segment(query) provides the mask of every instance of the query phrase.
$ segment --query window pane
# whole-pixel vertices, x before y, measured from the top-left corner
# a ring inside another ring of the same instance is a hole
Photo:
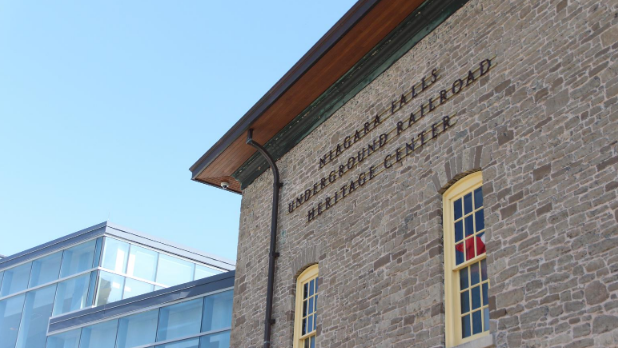
[[[461,314],[464,314],[469,312],[470,311],[469,296],[469,291],[465,291],[460,294],[461,308]]]
[[[123,298],[125,299],[147,293],[154,291],[154,285],[136,280],[128,278],[126,278],[125,282]]]
[[[193,280],[194,270],[195,264],[176,258],[168,256],[169,255],[160,254],[157,272],[156,282],[169,286],[172,286],[191,281]]]
[[[463,242],[458,244],[455,247],[456,265],[462,264],[464,261],[464,252],[463,254],[464,249]]]
[[[204,306],[201,332],[206,332],[231,327],[232,319],[233,291],[227,291],[217,294],[208,296],[204,298]]]
[[[483,200],[482,187],[480,187],[474,191],[474,197],[475,205],[475,209],[477,209],[483,206]]]
[[[484,221],[484,210],[482,209],[475,213],[476,226],[476,230],[477,232],[482,230],[485,228]]]
[[[465,233],[466,237],[471,236],[474,232],[473,220],[473,216],[471,215],[469,216],[468,216],[464,219],[465,223]]]
[[[459,221],[455,223],[455,241],[456,243],[461,241],[463,238],[463,221]]]
[[[488,283],[484,283],[482,286],[483,298],[483,302],[482,304],[483,306],[488,305]]]
[[[26,297],[23,311],[22,320],[17,341],[16,348],[25,348],[44,347],[46,342],[47,325],[52,312],[54,297],[56,289],[56,284],[26,293]]]
[[[157,252],[134,245],[131,245],[127,270],[127,274],[139,278],[151,281],[155,281],[155,275],[158,256]]]
[[[480,286],[478,286],[471,289],[472,301],[472,310],[478,309],[481,305],[481,295]]]
[[[88,293],[91,274],[86,274],[75,278],[73,278],[59,283],[55,298],[53,313],[54,316],[78,310],[86,307],[86,300]]]
[[[93,267],[93,263],[96,240],[91,240],[93,241],[86,242],[65,250],[63,254],[60,278],[63,278],[78,273],[91,269]]]
[[[0,348],[14,348],[20,324],[24,302],[25,294],[22,294],[0,301],[0,338]]]
[[[462,317],[462,338],[466,338],[470,336],[471,334],[470,320],[470,316],[469,314]]]
[[[477,334],[482,332],[482,311],[475,311],[477,312],[473,312],[472,316],[473,326],[473,334]]]
[[[33,287],[47,283],[58,279],[60,268],[61,261],[62,257],[62,252],[58,252],[53,254],[33,261],[32,268],[30,276],[29,287]]]
[[[98,289],[97,292],[96,306],[104,305],[111,302],[122,300],[122,296],[124,281],[125,277],[105,272],[100,272]]]
[[[84,327],[82,330],[79,348],[114,348],[116,336],[116,332],[118,321],[113,319],[112,321],[108,321],[95,325]]]
[[[480,280],[479,269],[479,263],[475,263],[470,266],[471,280],[471,284],[472,286],[478,284]]]
[[[472,206],[472,193],[469,193],[464,196],[464,213],[466,214],[468,214],[473,211]]]
[[[129,348],[155,342],[156,330],[159,310],[154,310],[119,319],[118,335],[116,348]]]
[[[203,299],[197,299],[195,300],[189,301],[166,307],[162,307],[160,311],[157,336],[157,341],[164,341],[199,333],[202,313],[202,309]]]
[[[46,348],[78,348],[81,329],[76,329],[71,331],[70,331],[48,337],[47,342]]]
[[[462,214],[462,206],[461,199],[459,199],[454,202],[454,220],[461,218]]]
[[[0,292],[0,297],[7,296],[14,293],[25,290],[28,284],[29,276],[32,263],[31,262],[9,269],[5,270],[2,285]]]
[[[485,308],[483,311],[484,315],[484,331],[488,331],[490,327],[490,321],[489,312],[489,308]]]
[[[464,268],[459,272],[460,278],[460,290],[463,290],[468,288],[468,268]]]
[[[199,342],[199,338],[194,338],[196,339],[191,339],[179,342],[178,342],[155,346],[155,348],[198,348]]]
[[[309,283],[309,296],[313,296],[314,292],[314,282],[316,281],[312,280]]]
[[[219,333],[211,335],[204,336],[200,338],[200,348],[230,348],[230,331],[225,332]]]
[[[0,288],[1,290],[2,281],[4,272],[0,272]]]
[[[201,265],[196,265],[195,276],[194,280],[205,278],[214,275],[222,273],[221,271],[217,270]]]
[[[106,237],[105,239],[102,263],[102,267],[119,273],[124,273],[127,259],[128,256],[129,244],[112,238]]]

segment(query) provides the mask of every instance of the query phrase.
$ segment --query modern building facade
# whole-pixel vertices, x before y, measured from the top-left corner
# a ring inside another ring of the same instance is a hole
[[[82,311],[91,308],[98,308],[122,300],[131,302],[133,298],[188,282],[228,272],[234,269],[234,263],[227,260],[183,247],[139,233],[135,231],[105,222],[0,260],[0,341],[0,348],[41,348],[46,347],[49,318],[57,318],[71,313],[81,315]]]
[[[618,15],[618,3],[612,1],[360,0],[314,47],[191,168],[193,180],[242,194],[242,199],[231,342],[236,347],[618,347]],[[272,198],[280,198],[272,236]],[[254,148],[261,144],[274,163]]]

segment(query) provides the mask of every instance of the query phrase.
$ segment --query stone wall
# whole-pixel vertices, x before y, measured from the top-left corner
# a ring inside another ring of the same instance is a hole
[[[273,347],[292,347],[295,276],[311,263],[319,263],[320,287],[318,347],[437,347],[444,344],[444,279],[440,193],[463,173],[481,169],[484,181],[491,304],[491,331],[498,347],[618,347],[618,100],[618,4],[614,1],[537,0],[530,1],[472,0],[413,48],[278,162],[284,184],[282,190],[274,305]],[[272,176],[269,170],[243,192],[236,275],[232,337],[232,347],[261,347],[266,293]],[[416,129],[400,136],[290,214],[287,204],[349,157],[344,155],[319,169],[317,159],[376,114],[435,68],[440,68],[440,80],[346,151],[353,154],[378,135],[395,127],[396,122],[485,59],[495,56],[493,70],[411,127]],[[308,223],[306,211],[371,165],[378,165],[414,134],[455,113],[457,124]]]

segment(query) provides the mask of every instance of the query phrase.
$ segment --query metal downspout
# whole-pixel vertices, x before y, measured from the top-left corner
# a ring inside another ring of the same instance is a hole
[[[282,185],[280,181],[278,169],[274,160],[263,146],[255,142],[252,138],[253,130],[249,128],[247,135],[246,143],[257,149],[260,154],[268,161],[273,173],[273,192],[272,205],[271,228],[270,242],[269,261],[268,273],[267,296],[264,326],[264,348],[270,348],[271,342],[271,325],[275,323],[272,317],[272,307],[275,265],[275,260],[280,254],[275,251],[276,247],[277,226],[279,201],[279,191]]]

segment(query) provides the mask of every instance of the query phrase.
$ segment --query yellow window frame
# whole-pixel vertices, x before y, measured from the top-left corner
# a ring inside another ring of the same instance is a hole
[[[453,347],[479,338],[489,334],[489,330],[476,334],[472,334],[466,338],[462,338],[461,309],[459,271],[468,267],[473,264],[477,263],[486,258],[486,252],[469,260],[465,260],[460,265],[456,265],[455,254],[455,243],[453,202],[483,185],[482,172],[475,172],[463,178],[447,190],[443,195],[444,254],[445,288],[445,343],[446,347]],[[480,282],[484,282],[481,277]],[[481,308],[486,307],[481,304]]]
[[[312,280],[317,278],[319,273],[318,265],[316,264],[309,267],[300,274],[297,279],[296,286],[295,316],[294,327],[294,337],[293,348],[302,348],[305,340],[317,335],[317,329],[302,336],[303,307],[303,286]],[[317,295],[317,290],[314,295]]]

